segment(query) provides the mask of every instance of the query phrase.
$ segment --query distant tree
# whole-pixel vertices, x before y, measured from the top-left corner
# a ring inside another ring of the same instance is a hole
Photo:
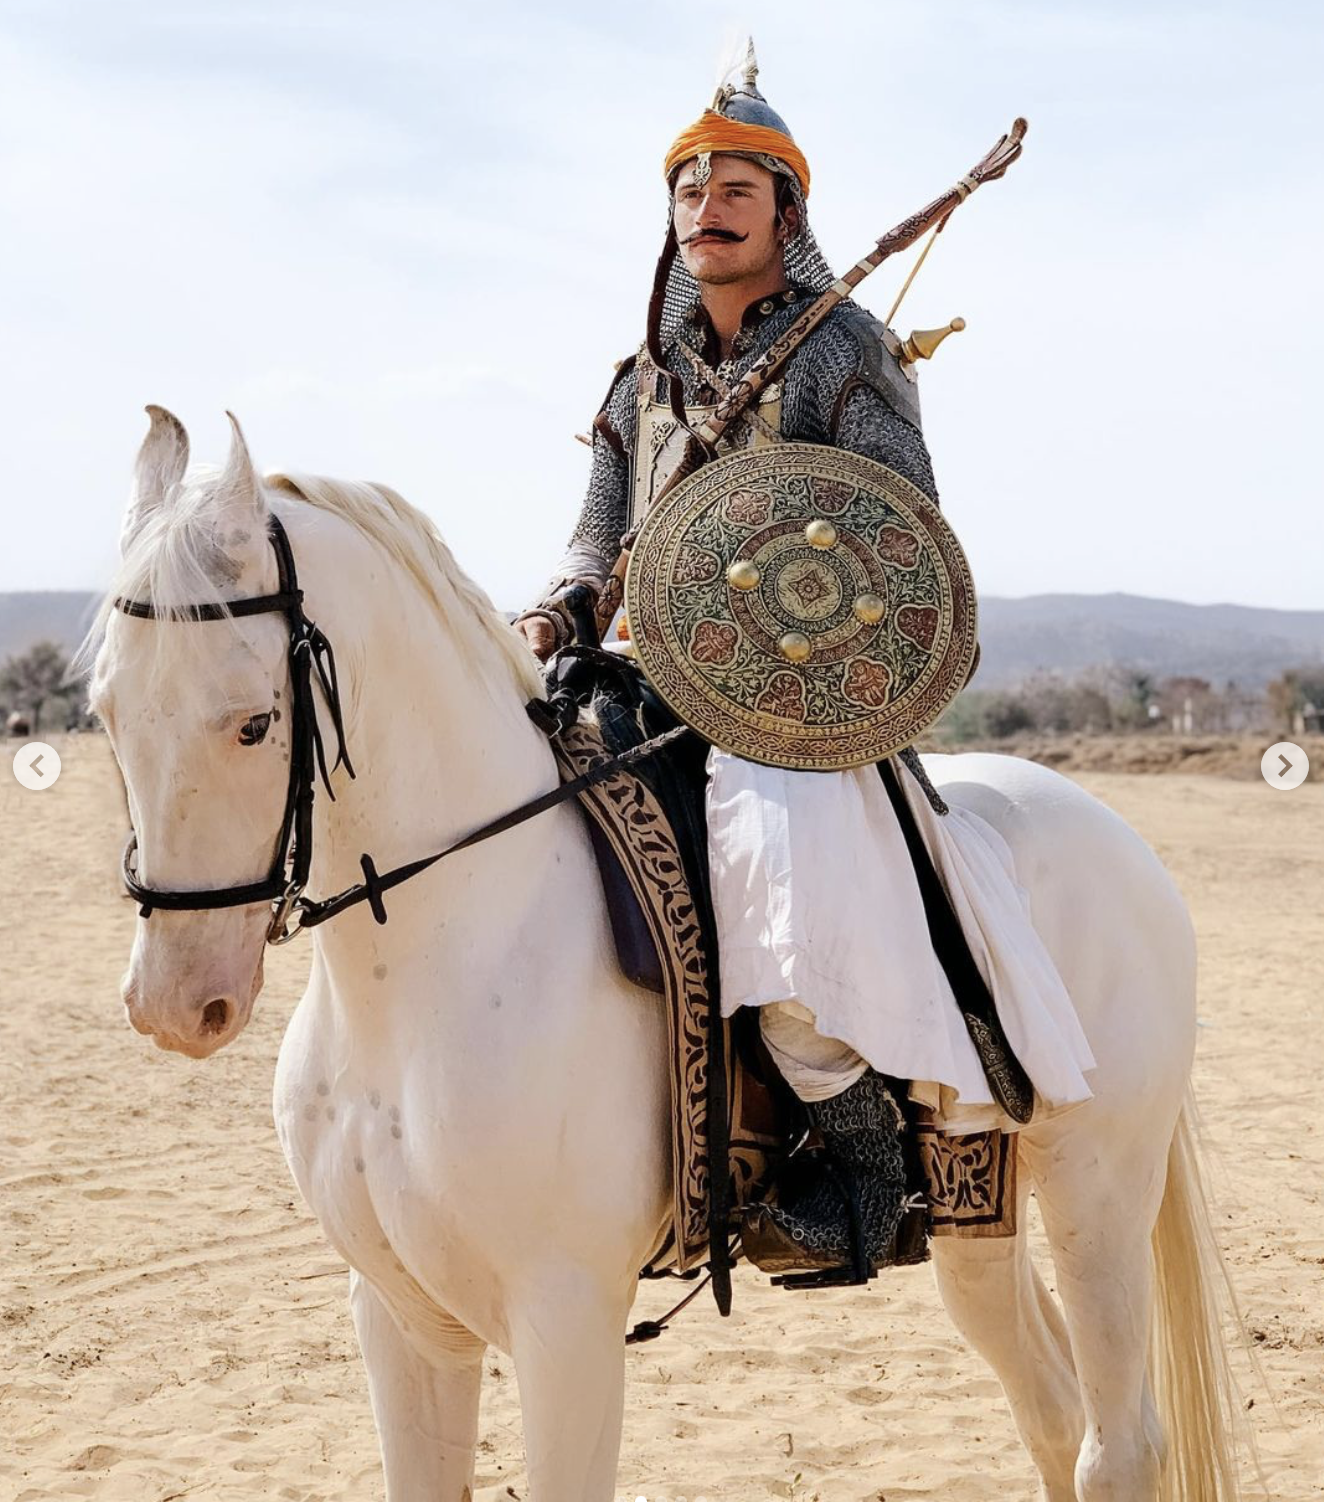
[[[985,733],[992,738],[1004,738],[1035,727],[1035,720],[1030,708],[1023,697],[1015,693],[989,693],[984,706]]]
[[[1161,715],[1151,712],[1158,709],[1155,684],[1152,674],[1131,667],[1117,666],[1108,669],[1104,680],[1112,711],[1112,729],[1119,731],[1145,730],[1156,727],[1161,721]]]
[[[1086,734],[1102,734],[1112,729],[1115,717],[1112,703],[1104,691],[1090,682],[1077,680],[1070,685],[1066,713],[1072,730]]]
[[[959,694],[944,712],[933,728],[932,737],[943,745],[967,744],[985,739],[988,734],[985,713],[985,704],[989,694],[978,690],[966,690]]]
[[[1155,692],[1155,701],[1161,712],[1160,723],[1176,732],[1205,732],[1219,728],[1221,704],[1210,683],[1201,677],[1177,675],[1161,680]]]
[[[1050,733],[1061,733],[1071,728],[1069,708],[1070,692],[1067,682],[1057,673],[1040,672],[1032,675],[1020,686],[1015,695],[1020,701],[1029,721],[1028,728]],[[1014,717],[1014,712],[1004,704],[1003,713]]]
[[[1289,733],[1299,733],[1305,730],[1318,730],[1324,720],[1324,665],[1308,665],[1287,670],[1267,686],[1266,697],[1275,727]]]
[[[0,668],[0,693],[10,711],[25,714],[29,719],[32,735],[39,735],[43,711],[49,706],[59,706],[62,712],[67,711],[68,701],[78,690],[65,682],[70,661],[59,644],[43,640],[24,653],[9,657]]]
[[[1104,735],[1163,729],[1201,734],[1278,728],[1293,733],[1324,730],[1324,665],[1289,670],[1264,694],[1227,681],[1221,690],[1195,675],[1174,675],[1157,682],[1152,675],[1134,668],[1112,664],[1095,666],[1068,677],[1052,672],[1040,672],[1005,690],[967,689],[957,697],[930,731],[933,742],[953,747],[1012,737],[1022,733]]]

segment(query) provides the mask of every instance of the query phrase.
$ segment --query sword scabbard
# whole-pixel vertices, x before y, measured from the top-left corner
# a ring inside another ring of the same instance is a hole
[[[624,585],[629,562],[630,550],[635,534],[631,532],[621,539],[621,551],[597,598],[594,609],[599,637],[605,638],[613,620],[624,602]]]

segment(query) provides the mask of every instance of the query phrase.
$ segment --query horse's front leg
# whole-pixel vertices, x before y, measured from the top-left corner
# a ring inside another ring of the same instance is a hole
[[[621,1289],[585,1268],[540,1268],[537,1282],[510,1312],[510,1337],[521,1400],[531,1502],[612,1502],[623,1420],[625,1328],[633,1287]]]
[[[430,1310],[426,1325],[427,1356],[406,1341],[381,1297],[359,1273],[350,1272],[350,1303],[356,1332],[367,1370],[371,1402],[383,1460],[387,1502],[471,1502],[484,1342],[440,1310]]]

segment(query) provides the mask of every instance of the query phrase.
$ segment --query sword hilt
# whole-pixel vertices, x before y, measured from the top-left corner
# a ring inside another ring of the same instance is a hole
[[[576,639],[581,645],[600,647],[601,639],[595,615],[595,603],[593,593],[586,585],[579,583],[567,590],[561,601],[574,626]]]

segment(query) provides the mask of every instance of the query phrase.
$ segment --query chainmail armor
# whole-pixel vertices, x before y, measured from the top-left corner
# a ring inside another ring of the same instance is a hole
[[[927,450],[920,429],[896,411],[894,393],[871,379],[863,341],[882,327],[851,304],[841,304],[795,351],[783,372],[782,435],[786,440],[828,444],[865,455],[887,465],[937,502],[937,490]],[[569,568],[564,558],[549,593],[567,579],[582,578],[600,587],[615,561],[628,520],[629,463],[598,427],[594,430],[591,473],[584,503],[569,543],[579,563],[584,548],[590,548],[602,565],[596,574]],[[717,369],[732,382],[803,312],[807,301],[801,299],[738,331],[731,357]],[[612,385],[600,419],[616,435],[625,454],[633,451],[638,410],[634,370],[628,365]],[[710,403],[713,399],[674,342],[666,348],[668,367],[681,377],[686,404]],[[699,348],[707,331],[691,310],[685,331]]]
[[[937,491],[929,455],[919,428],[896,411],[896,394],[888,383],[877,378],[878,350],[865,341],[881,339],[882,326],[855,305],[843,303],[798,348],[783,371],[782,435],[786,440],[828,444],[861,454],[889,466],[937,503]],[[627,362],[614,382],[594,429],[591,472],[585,500],[568,548],[543,598],[546,604],[574,580],[585,580],[600,589],[616,560],[629,517],[629,464],[625,456],[633,452],[638,410],[634,362]],[[738,331],[731,357],[717,368],[727,381],[736,380],[806,307],[803,298]],[[666,350],[669,368],[682,377],[686,404],[707,403],[713,398],[673,340]],[[948,807],[928,780],[913,748],[897,754],[918,781],[934,811],[945,815]],[[681,332],[697,349],[702,347],[708,329],[692,307]],[[618,440],[619,448],[602,431],[604,424]]]
[[[591,471],[585,499],[569,543],[569,552],[556,571],[562,579],[587,579],[600,589],[620,553],[620,540],[628,525],[630,464],[627,455],[633,451],[637,413],[637,397],[632,360],[623,365],[607,397],[593,431]],[[592,574],[567,568],[571,555],[582,546],[592,550],[600,562],[600,570]],[[604,423],[617,437],[624,451],[620,453],[600,429]]]
[[[871,1068],[842,1093],[807,1107],[809,1114],[839,1172],[849,1175],[858,1196],[865,1257],[874,1268],[896,1260],[896,1236],[907,1201],[907,1175],[902,1145],[903,1117],[882,1075]],[[807,1191],[786,1204],[760,1204],[749,1214],[750,1225],[764,1224],[778,1233],[783,1250],[771,1250],[766,1236],[760,1238],[765,1255],[754,1258],[763,1270],[845,1264],[851,1255],[851,1242],[848,1213],[841,1189],[825,1174]]]

